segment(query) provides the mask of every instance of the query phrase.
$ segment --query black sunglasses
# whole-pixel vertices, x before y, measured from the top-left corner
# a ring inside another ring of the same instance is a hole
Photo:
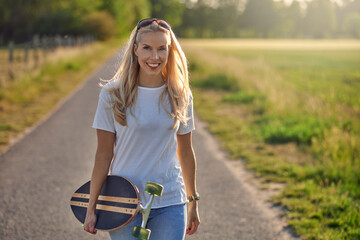
[[[143,27],[149,26],[150,25],[154,22],[155,22],[162,27],[168,30],[172,29],[171,28],[169,24],[164,20],[155,18],[146,18],[148,19],[144,19],[138,22],[137,26],[137,30],[138,30]]]

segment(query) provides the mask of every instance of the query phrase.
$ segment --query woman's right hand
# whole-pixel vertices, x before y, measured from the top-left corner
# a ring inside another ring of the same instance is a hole
[[[97,233],[97,229],[96,231],[95,226],[97,219],[96,214],[94,213],[87,213],[84,224],[84,230],[92,234],[96,234]]]

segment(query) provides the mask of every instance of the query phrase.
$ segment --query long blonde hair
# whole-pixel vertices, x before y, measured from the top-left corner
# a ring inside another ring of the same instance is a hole
[[[134,45],[140,41],[141,34],[147,32],[151,32],[161,31],[170,34],[170,39],[169,54],[167,63],[162,71],[162,75],[166,86],[161,96],[161,103],[170,116],[174,121],[173,129],[179,121],[186,125],[188,119],[187,114],[187,108],[189,104],[190,93],[188,72],[187,65],[187,61],[184,53],[172,30],[169,30],[162,27],[155,22],[154,22],[148,26],[138,29],[135,27],[131,34],[127,45],[125,49],[125,54],[118,70],[112,79],[117,82],[115,87],[109,89],[113,96],[113,110],[116,121],[123,126],[127,126],[126,115],[126,111],[129,107],[132,115],[132,110],[137,98],[138,80],[140,67],[138,63],[137,58],[134,52]],[[164,101],[166,95],[168,95],[171,107],[170,110],[166,108]]]

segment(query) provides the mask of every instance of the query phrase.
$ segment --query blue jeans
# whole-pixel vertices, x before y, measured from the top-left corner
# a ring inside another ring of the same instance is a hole
[[[146,228],[151,230],[150,240],[183,240],[185,237],[185,231],[187,220],[187,211],[186,204],[178,205],[155,209],[152,209],[150,213]],[[130,223],[123,227],[115,231],[109,232],[111,240],[135,240],[138,239],[132,236],[133,226],[141,226],[142,220],[142,215],[140,212]]]

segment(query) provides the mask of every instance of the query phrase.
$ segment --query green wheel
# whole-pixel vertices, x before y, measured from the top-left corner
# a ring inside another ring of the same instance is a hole
[[[161,196],[163,191],[163,186],[155,183],[149,182],[146,184],[145,191],[146,193],[150,194],[150,195]]]
[[[136,226],[134,226],[132,234],[133,236],[139,239],[146,240],[148,240],[150,236],[151,232],[151,230]]]

